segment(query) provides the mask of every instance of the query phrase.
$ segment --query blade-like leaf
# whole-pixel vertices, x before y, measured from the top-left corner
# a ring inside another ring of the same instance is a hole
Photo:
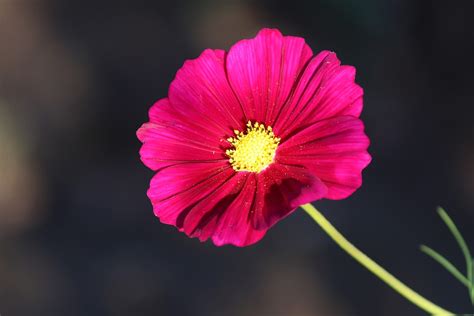
[[[421,244],[420,249],[421,251],[433,259],[446,269],[449,272],[457,279],[467,287],[470,289],[472,285],[466,277],[450,262],[444,257],[440,254],[431,248],[427,246]]]
[[[438,207],[437,211],[440,216],[447,226],[453,235],[457,242],[465,258],[466,264],[466,271],[468,280],[471,285],[469,289],[469,295],[472,303],[474,306],[474,293],[473,264],[472,257],[464,239],[454,223],[442,207]]]

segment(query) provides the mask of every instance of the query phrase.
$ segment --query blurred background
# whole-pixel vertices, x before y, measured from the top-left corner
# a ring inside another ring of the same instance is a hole
[[[474,1],[409,0],[403,1],[352,0],[290,1],[124,1],[0,0],[0,315],[191,315],[195,316],[240,315],[424,315],[342,252],[303,212],[297,212],[274,227],[260,243],[248,248],[218,247],[187,238],[173,228],[159,223],[145,194],[153,173],[140,163],[135,131],[147,118],[148,108],[158,99],[166,96],[169,82],[186,59],[195,58],[206,48],[228,48],[239,39],[254,36],[261,27],[277,27],[285,34],[303,36],[315,52],[324,49],[335,50],[343,63],[357,66],[359,84],[365,88],[364,122],[371,141],[372,164],[364,171],[364,186],[347,200],[314,203],[353,242],[407,284],[443,307],[464,313],[473,313],[465,288],[429,258],[418,251],[420,242],[433,246],[462,268],[464,260],[456,244],[434,210],[437,205],[444,205],[474,248],[474,37]]]

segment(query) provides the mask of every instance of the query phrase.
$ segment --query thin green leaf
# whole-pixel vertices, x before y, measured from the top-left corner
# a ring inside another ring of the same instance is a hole
[[[469,289],[469,295],[472,303],[474,306],[474,293],[473,264],[472,257],[464,239],[454,223],[442,207],[438,207],[437,211],[440,216],[445,223],[446,224],[456,240],[465,258],[466,264],[466,268],[467,278],[471,285]]]
[[[470,289],[472,285],[466,277],[450,262],[444,257],[440,254],[431,248],[427,246],[421,244],[420,249],[421,251],[433,259],[446,269],[449,272],[458,280]]]

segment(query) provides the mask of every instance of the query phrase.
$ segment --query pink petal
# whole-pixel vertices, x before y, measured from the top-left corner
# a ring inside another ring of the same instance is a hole
[[[341,116],[321,121],[314,124],[301,131],[282,143],[277,150],[278,161],[289,164],[303,165],[316,176],[321,179],[328,189],[326,199],[342,199],[352,194],[362,183],[361,171],[370,163],[371,158],[367,151],[369,140],[365,134],[362,121],[354,117],[348,116]]]
[[[185,128],[179,125],[173,126],[164,126],[163,124],[151,123],[145,123],[137,132],[138,137],[143,143],[140,152],[141,159],[145,165],[154,170],[179,163],[191,162],[227,160],[224,151],[218,147],[223,143],[218,139],[208,138],[207,134],[204,135],[194,134]]]
[[[188,139],[202,143],[204,142],[210,145],[217,147],[220,145],[220,137],[216,137],[216,135],[211,134],[201,128],[201,126],[196,125],[196,122],[189,117],[186,112],[181,113],[170,103],[167,97],[156,102],[149,110],[149,117],[150,123],[152,123],[156,126],[163,129],[168,129],[177,132],[175,133],[184,139]],[[145,133],[146,129],[138,129],[137,134],[138,138],[143,142],[146,137],[147,133]],[[218,136],[222,136],[223,132],[222,130]]]
[[[313,58],[305,69],[289,101],[284,107],[274,127],[276,134],[283,138],[285,138],[296,129],[301,126],[305,126],[326,118],[343,115],[348,115],[359,117],[362,109],[362,98],[363,92],[362,88],[355,83],[355,68],[350,66],[341,66],[335,54],[327,51],[323,51]]]
[[[185,119],[186,123],[201,132],[206,132],[221,137],[232,133],[233,129],[245,122],[242,109],[227,80],[224,66],[225,52],[221,50],[215,50],[207,49],[196,59],[186,61],[183,66],[177,73],[175,78],[170,85],[168,98],[174,110],[182,115]]]
[[[327,192],[326,186],[316,177],[306,169],[302,167],[286,165],[276,162],[271,165],[257,175],[257,189],[254,203],[252,211],[252,226],[260,230],[269,228],[277,222],[292,212],[300,205],[317,200],[325,196]]]
[[[186,215],[183,222],[183,230],[189,237],[197,237],[202,241],[207,240],[214,232],[218,219],[231,203],[242,187],[248,174],[244,173],[234,173],[234,176],[224,183],[222,185],[192,207]]]
[[[241,41],[232,46],[227,56],[226,67],[230,83],[244,109],[246,120],[256,121],[268,125],[272,125],[275,118],[288,97],[300,72],[312,55],[311,49],[307,46],[302,38],[287,36],[283,37],[279,31],[274,29],[262,29],[255,38]]]
[[[159,218],[161,222],[182,228],[183,218],[194,205],[205,198],[224,184],[235,174],[234,170],[226,163],[187,163],[189,164],[176,165],[165,168],[157,172],[150,183],[150,187],[147,194],[153,205],[155,215]]]
[[[152,107],[150,108],[148,113],[150,122],[163,125],[163,126],[170,125],[177,120],[176,114],[169,102],[168,98],[163,98],[154,103]]]
[[[241,247],[253,244],[259,241],[265,234],[267,230],[257,230],[251,225],[250,214],[256,190],[256,178],[255,174],[249,174],[241,190],[219,219],[212,238],[215,245],[219,246],[227,244],[230,244]]]

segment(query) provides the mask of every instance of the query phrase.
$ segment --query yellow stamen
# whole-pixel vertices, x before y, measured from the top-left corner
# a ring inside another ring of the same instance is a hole
[[[240,131],[234,130],[235,136],[227,139],[228,142],[232,144],[234,148],[225,151],[234,170],[241,171],[260,172],[273,162],[276,150],[281,139],[275,136],[270,126],[266,127],[262,124],[255,122],[253,125],[251,121],[248,121],[245,133]]]

